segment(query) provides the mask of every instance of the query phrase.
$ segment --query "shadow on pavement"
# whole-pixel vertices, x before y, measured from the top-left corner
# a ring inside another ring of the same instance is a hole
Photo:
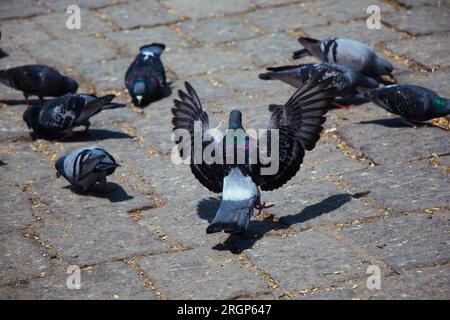
[[[375,124],[380,125],[391,128],[412,128],[411,126],[405,123],[400,119],[402,118],[389,118],[385,119],[381,119],[366,121],[362,121],[358,123],[363,124]],[[440,128],[430,123],[425,122],[420,124],[421,127],[433,127]]]
[[[371,193],[369,191],[362,193],[350,194],[346,193],[333,195],[323,200],[319,203],[304,208],[299,213],[282,217],[277,221],[273,221],[272,215],[263,220],[251,220],[249,227],[244,235],[230,235],[223,243],[215,245],[213,249],[221,251],[229,251],[235,254],[238,254],[245,250],[252,248],[255,243],[267,233],[274,230],[281,230],[286,229],[295,224],[302,223],[320,216],[324,214],[330,213],[337,209],[354,198],[358,199]],[[197,213],[199,217],[210,222],[213,218],[219,207],[220,203],[220,198],[209,197],[200,201],[197,206]]]
[[[69,189],[73,192],[79,195],[84,196],[88,196],[101,198],[105,198],[114,203],[121,202],[133,199],[134,197],[128,195],[126,191],[118,184],[113,182],[107,182],[106,188],[106,192],[100,191],[98,185],[94,185],[89,192],[83,193],[77,191],[75,187],[71,185],[67,186],[63,188]]]

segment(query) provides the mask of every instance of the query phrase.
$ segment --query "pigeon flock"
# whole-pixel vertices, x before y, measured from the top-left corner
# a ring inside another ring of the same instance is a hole
[[[199,97],[191,84],[185,81],[185,91],[179,90],[172,111],[173,130],[184,129],[190,136],[190,154],[185,153],[180,144],[181,140],[176,141],[181,157],[189,160],[192,173],[201,184],[212,192],[222,193],[222,201],[214,218],[207,228],[206,233],[222,232],[242,235],[247,229],[254,209],[261,210],[268,207],[260,198],[260,190],[268,191],[280,188],[299,172],[306,151],[312,150],[320,138],[327,111],[334,107],[345,107],[370,101],[389,112],[400,116],[409,124],[415,127],[424,121],[450,114],[450,100],[442,97],[431,90],[420,86],[396,84],[392,77],[393,67],[389,61],[377,55],[372,48],[358,41],[332,37],[322,40],[301,37],[298,41],[304,48],[294,52],[292,58],[297,59],[307,56],[314,56],[319,62],[292,66],[268,67],[266,72],[259,75],[261,80],[280,80],[298,89],[285,104],[269,106],[270,120],[264,137],[253,138],[242,126],[242,112],[234,109],[229,116],[228,130],[237,133],[232,139],[214,137],[210,132],[208,114],[204,111]],[[28,107],[22,116],[34,139],[63,140],[74,134],[74,127],[83,126],[87,132],[90,126],[89,119],[104,110],[127,106],[113,102],[114,95],[97,96],[93,94],[78,93],[78,83],[70,77],[62,75],[52,67],[41,65],[25,65],[0,71],[0,83],[23,92]],[[166,45],[158,43],[141,46],[139,53],[126,72],[124,83],[135,106],[143,107],[171,94],[161,57]],[[87,193],[96,183],[106,193],[106,178],[120,166],[109,152],[97,146],[88,146],[59,157],[55,164],[57,179],[61,176],[68,180],[77,192]],[[263,150],[262,141],[272,141],[274,129],[277,133],[279,170],[272,174],[261,173],[269,166],[259,158],[250,159],[249,150],[254,146],[258,152]],[[202,151],[213,149],[220,160],[213,163],[202,160],[197,162],[194,153],[195,123],[201,121]],[[41,103],[31,104],[27,98],[32,95],[39,97]],[[235,153],[243,149],[245,156],[243,161],[238,161]]]

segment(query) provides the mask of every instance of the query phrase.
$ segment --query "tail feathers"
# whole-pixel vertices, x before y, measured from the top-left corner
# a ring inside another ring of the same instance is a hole
[[[303,65],[298,65],[293,66],[286,66],[274,67],[270,67],[266,68],[266,70],[274,72],[279,72],[291,70],[296,69],[303,66]]]
[[[7,86],[10,86],[9,78],[7,72],[7,70],[0,70],[0,83],[1,83]]]
[[[126,107],[126,104],[114,103],[107,103],[109,104],[105,104],[101,109],[101,110],[105,110],[112,109],[122,108]]]
[[[273,77],[274,73],[272,72],[266,72],[268,73],[263,73],[258,75],[259,79],[264,80],[273,80],[277,79]]]
[[[362,74],[358,74],[356,83],[358,87],[369,88],[376,88],[379,86],[379,82],[376,80],[370,77],[365,76]]]
[[[300,59],[307,56],[311,56],[311,53],[306,49],[300,49],[302,50],[294,51],[294,52],[292,56],[292,58],[296,60],[299,59]]]
[[[151,44],[142,46],[139,50],[141,51],[146,50],[150,50],[155,53],[159,55],[164,51],[166,47],[165,44],[159,43],[153,43]]]
[[[83,121],[88,119],[102,110],[104,106],[108,105],[115,97],[115,95],[111,94],[112,95],[107,95],[100,97],[97,98],[86,105],[81,112],[79,118],[76,120],[80,121]]]
[[[253,204],[247,200],[237,201],[223,200],[214,219],[206,229],[206,233],[214,233],[223,231],[227,233],[233,234],[237,234],[244,233],[248,227],[250,219],[253,209]]]

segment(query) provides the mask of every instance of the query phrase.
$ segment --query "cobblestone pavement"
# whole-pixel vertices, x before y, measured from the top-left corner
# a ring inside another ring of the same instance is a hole
[[[179,298],[342,299],[450,298],[449,236],[450,228],[450,140],[446,119],[435,122],[448,130],[433,126],[415,129],[402,126],[398,119],[371,104],[330,112],[325,131],[316,149],[308,154],[298,175],[282,189],[262,195],[263,200],[277,204],[251,220],[249,237],[244,238],[223,234],[205,235],[205,229],[218,205],[218,197],[201,187],[186,166],[175,166],[170,160],[172,95],[142,110],[133,107],[105,112],[95,117],[90,135],[77,137],[65,142],[31,141],[21,115],[25,109],[21,93],[0,86],[0,192],[1,196],[0,251],[0,298],[75,299],[175,299]],[[268,120],[267,104],[284,102],[294,90],[283,83],[259,81],[257,74],[267,66],[294,63],[290,58],[292,51],[299,48],[295,38],[302,35],[321,38],[333,35],[358,39],[371,45],[394,62],[398,82],[423,84],[450,98],[450,16],[450,5],[439,1],[401,0],[322,0],[301,2],[293,0],[172,0],[150,1],[100,0],[18,0],[0,2],[1,48],[10,55],[0,60],[0,68],[32,63],[49,64],[74,77],[81,84],[81,91],[118,94],[117,101],[131,103],[123,87],[124,72],[142,44],[161,41],[168,45],[162,57],[175,93],[186,79],[197,89],[211,117],[222,120],[235,105],[241,107],[246,127],[265,126]],[[110,179],[108,194],[77,195],[68,190],[66,180],[56,178],[53,163],[57,155],[72,148],[95,143],[110,151],[122,165]],[[66,30],[66,7],[74,2],[81,6],[81,30]],[[381,30],[367,30],[366,24],[368,4],[380,4],[383,23]],[[70,264],[81,267],[81,290],[66,289],[67,268]],[[367,267],[376,264],[381,270],[381,289],[368,290],[367,285]]]

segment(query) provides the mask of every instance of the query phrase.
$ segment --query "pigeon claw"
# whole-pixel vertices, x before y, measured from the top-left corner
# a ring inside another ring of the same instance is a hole
[[[255,209],[259,210],[258,211],[258,215],[260,214],[262,210],[273,207],[274,205],[275,204],[266,205],[265,201],[263,204],[257,204],[255,205]]]

